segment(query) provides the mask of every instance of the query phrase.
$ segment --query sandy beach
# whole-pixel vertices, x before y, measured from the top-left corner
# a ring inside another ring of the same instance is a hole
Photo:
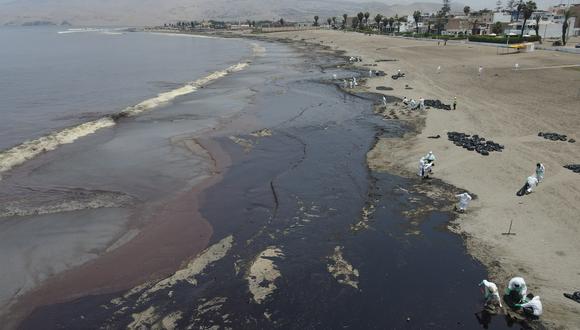
[[[562,166],[575,163],[580,159],[580,144],[548,140],[538,137],[538,132],[556,132],[575,139],[580,122],[578,103],[580,94],[580,56],[550,51],[502,55],[497,55],[497,47],[453,42],[438,46],[437,41],[423,41],[381,36],[320,30],[269,34],[269,36],[320,44],[344,51],[350,56],[361,56],[363,61],[357,65],[387,72],[387,76],[369,79],[366,88],[375,93],[377,86],[393,87],[386,94],[399,97],[437,99],[449,104],[457,97],[457,111],[430,109],[414,119],[421,129],[403,139],[381,139],[367,155],[371,169],[414,176],[419,158],[432,149],[438,159],[434,176],[478,196],[466,214],[461,215],[451,227],[465,238],[468,251],[487,266],[492,280],[503,290],[512,276],[524,276],[531,292],[542,297],[544,308],[543,322],[550,328],[572,329],[578,327],[580,306],[561,294],[579,289],[580,265],[580,242],[577,238],[580,231],[580,176]],[[505,151],[485,157],[453,145],[446,137],[448,130],[479,135],[505,145]],[[516,192],[533,172],[538,161],[546,165],[546,178],[531,195],[516,197]],[[397,81],[390,78],[399,69],[407,75]],[[505,236],[511,220],[516,235]],[[441,135],[440,139],[428,139],[427,136]],[[478,75],[478,66],[483,66],[482,76]],[[519,63],[519,70],[514,70],[515,63]],[[404,89],[407,84],[413,89]]]

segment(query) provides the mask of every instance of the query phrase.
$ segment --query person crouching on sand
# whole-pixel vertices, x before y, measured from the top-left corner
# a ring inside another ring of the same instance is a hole
[[[482,290],[484,294],[485,303],[485,307],[490,307],[494,309],[498,306],[501,308],[502,306],[500,297],[498,291],[497,285],[484,279],[478,286],[482,286]]]
[[[541,163],[537,163],[536,168],[536,178],[538,182],[538,184],[543,181],[545,172],[545,168],[543,164]]]
[[[455,211],[462,213],[464,213],[469,204],[469,203],[472,199],[472,197],[466,192],[461,194],[455,195],[459,200],[458,204],[455,207]]]

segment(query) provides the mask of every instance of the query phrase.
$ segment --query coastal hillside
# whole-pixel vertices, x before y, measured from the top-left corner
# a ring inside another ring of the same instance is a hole
[[[389,4],[385,2],[357,0],[307,0],[285,1],[257,0],[215,0],[211,1],[201,0],[102,0],[98,1],[68,0],[1,0],[0,5],[0,24],[7,25],[60,24],[67,21],[73,25],[92,25],[107,26],[134,25],[138,26],[145,25],[160,24],[168,21],[213,19],[218,20],[266,20],[283,18],[289,21],[300,21],[311,20],[314,15],[325,17],[340,16],[344,13],[350,14],[362,11],[387,15],[409,15],[415,10],[434,12],[442,6],[439,2],[422,2],[406,4]],[[463,8],[459,2],[453,2],[454,7]]]

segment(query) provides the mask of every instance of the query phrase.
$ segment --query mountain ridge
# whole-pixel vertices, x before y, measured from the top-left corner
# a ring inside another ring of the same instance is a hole
[[[10,2],[0,3],[0,24],[17,25],[38,21],[52,22],[59,24],[63,21],[76,25],[120,26],[122,25],[135,26],[156,25],[179,20],[201,20],[208,19],[232,21],[241,20],[275,20],[282,18],[288,21],[311,21],[314,15],[318,15],[323,21],[332,16],[341,17],[343,13],[353,15],[358,12],[370,12],[373,18],[377,13],[388,16],[411,14],[415,10],[434,12],[441,7],[441,3],[421,2],[406,4],[389,4],[377,1],[331,0],[297,0],[293,1],[251,0],[214,0],[210,2],[202,0],[101,0],[88,6],[86,1],[80,0],[20,0]],[[460,10],[464,6],[460,4],[453,3],[453,9]]]

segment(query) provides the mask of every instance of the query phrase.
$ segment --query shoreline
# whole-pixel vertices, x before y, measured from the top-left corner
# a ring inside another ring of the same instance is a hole
[[[395,151],[387,151],[394,155],[413,146],[418,138],[426,132],[429,128],[428,122],[423,122],[421,118],[410,118],[408,122],[413,125],[413,129],[403,137],[399,138],[394,138],[389,142],[385,141],[389,139],[379,138],[368,153],[366,165],[372,170],[380,169],[380,166],[369,164],[369,160],[374,152],[376,157],[383,159],[385,156],[384,150],[381,152],[377,151],[382,148],[391,149]],[[203,148],[207,150],[214,162],[214,166],[215,171],[211,171],[213,175],[205,180],[190,192],[193,195],[187,197],[195,200],[193,207],[198,215],[200,220],[204,220],[202,216],[199,212],[199,206],[203,203],[204,191],[217,183],[223,178],[223,169],[229,167],[224,165],[218,166],[222,161],[222,164],[226,164],[229,158],[225,151],[219,147],[218,142],[209,139],[199,141]],[[469,245],[471,241],[467,233],[460,229],[460,221],[465,216],[457,216],[447,227],[462,237],[468,250],[470,249]],[[393,162],[393,167],[389,169],[389,173],[399,173],[406,177],[412,177],[414,174],[409,163],[399,162]],[[444,186],[440,189],[444,190],[453,189],[454,185],[441,181]],[[444,199],[451,200],[450,191],[446,191],[442,195],[448,194]],[[365,87],[372,87],[376,79],[370,79],[371,84]],[[435,180],[432,186],[439,186],[439,179]],[[276,41],[288,43],[289,41],[281,39]],[[326,51],[337,52],[329,48],[325,48]],[[429,190],[425,190],[421,192],[429,195]],[[193,258],[188,258],[180,264],[183,264]],[[321,44],[313,44],[319,47]],[[272,40],[266,37],[265,40]],[[328,47],[327,44],[321,47]],[[133,238],[128,244],[134,241]],[[377,93],[377,91],[372,91],[372,93]],[[160,273],[158,277],[163,277]],[[305,43],[308,41],[300,40]],[[211,236],[207,238],[208,242]],[[182,205],[185,203],[177,203]],[[455,227],[456,223],[459,227]],[[436,177],[439,175],[436,172]],[[206,220],[206,225],[209,225]],[[488,270],[491,270],[488,265]],[[197,253],[189,255],[196,255]],[[477,200],[473,202],[479,202]],[[398,141],[398,143],[393,142]],[[212,152],[217,154],[212,154]]]
[[[544,157],[530,159],[531,145],[544,151],[545,141],[533,141],[533,136],[519,137],[531,128],[518,121],[486,124],[492,119],[500,120],[493,113],[493,99],[477,98],[481,91],[463,83],[463,90],[457,92],[460,99],[459,111],[428,110],[425,116],[425,126],[415,134],[409,134],[402,139],[381,139],[368,158],[375,170],[400,173],[408,177],[415,176],[416,159],[431,149],[441,158],[434,176],[453,186],[466,188],[480,197],[473,201],[468,212],[458,216],[448,227],[463,238],[468,252],[486,266],[492,279],[502,288],[511,276],[525,276],[530,291],[541,296],[544,303],[544,314],[540,321],[547,327],[574,327],[578,311],[573,302],[562,297],[562,292],[574,291],[574,267],[580,276],[580,268],[573,266],[579,249],[562,249],[563,244],[579,244],[573,237],[579,226],[567,220],[579,211],[575,204],[577,189],[567,181],[575,179],[571,173],[560,167],[566,162],[573,162],[574,157],[562,157],[563,150],[578,157],[578,149],[570,144],[545,146],[553,149],[548,154],[562,162],[559,167]],[[384,82],[389,86],[395,86],[395,90],[387,95],[420,97],[449,100],[458,83],[437,75],[434,68],[440,59],[456,81],[461,81],[458,75],[467,70],[459,56],[473,56],[479,62],[492,66],[480,80],[468,78],[469,84],[477,86],[502,75],[498,70],[511,68],[504,62],[519,61],[529,66],[547,61],[562,63],[579,61],[571,56],[548,53],[523,54],[521,59],[494,56],[481,45],[424,46],[424,41],[402,40],[381,36],[366,37],[361,34],[344,34],[331,31],[294,31],[283,33],[272,33],[272,37],[293,39],[339,49],[350,55],[363,57],[363,65],[373,66],[388,73],[400,68],[409,75],[401,82],[392,81],[388,77],[371,79],[367,87],[372,90]],[[465,125],[462,130],[506,143],[507,152],[486,158],[464,153],[447,142],[444,130]],[[519,201],[512,196],[538,160],[548,163],[549,168],[557,184],[567,183],[558,194],[554,184],[546,183],[540,185],[537,192]],[[567,121],[543,120],[532,122],[535,129],[571,133],[578,116],[571,113],[571,102],[556,101],[545,92],[539,96],[550,99],[551,105],[567,114]],[[520,115],[522,104],[518,99],[517,106],[504,98],[496,101],[503,102],[503,116],[511,115],[508,110]],[[506,239],[500,233],[507,230],[506,216],[517,224],[518,235]],[[504,172],[498,178],[488,177],[481,183],[474,174],[489,171],[490,164],[494,172],[499,168]],[[549,104],[539,99],[532,112],[538,118],[546,117],[540,111]],[[511,171],[499,162],[490,163],[490,159],[504,157],[507,153],[509,158],[503,161],[515,165]],[[560,202],[555,197],[561,198],[567,193],[564,212],[558,214]],[[559,220],[559,225],[547,223],[542,218],[547,212],[553,220]],[[562,85],[549,76],[542,77],[553,84],[551,91]],[[415,60],[417,46],[429,53]],[[518,157],[527,160],[529,169],[523,172]],[[546,245],[543,231],[550,231],[551,245]],[[379,63],[383,57],[398,58],[396,62]],[[428,140],[427,136],[437,134],[443,137],[438,140]],[[410,84],[413,89],[401,91],[402,84]],[[535,239],[545,243],[534,248]],[[554,241],[555,229],[558,233],[559,241]],[[503,131],[512,122],[517,130],[507,128]],[[541,249],[548,250],[556,254],[542,253]],[[517,212],[510,210],[514,201]],[[563,229],[573,230],[564,235]],[[380,49],[381,43],[390,47]],[[507,193],[511,198],[500,197]],[[560,277],[560,282],[550,283]],[[566,94],[574,92],[567,88]],[[438,57],[449,56],[447,60]],[[522,227],[525,222],[529,229]],[[472,64],[475,73],[477,66]]]

